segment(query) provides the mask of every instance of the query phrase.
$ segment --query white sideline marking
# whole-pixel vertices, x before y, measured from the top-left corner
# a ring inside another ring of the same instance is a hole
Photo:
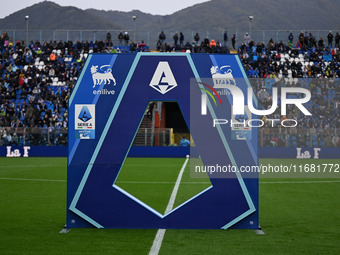
[[[182,177],[189,158],[186,158],[186,159],[181,169],[177,179],[174,187],[169,201],[165,211],[165,214],[169,212],[173,209],[174,204]],[[162,243],[166,230],[167,229],[158,229],[156,236],[153,242],[153,244],[150,250],[149,255],[158,255],[159,252],[161,247]]]
[[[155,238],[153,242],[153,244],[150,250],[149,255],[158,255],[159,252],[161,247],[162,243],[166,230],[167,229],[158,229],[157,233],[156,234]]]
[[[258,182],[261,184],[304,184],[323,183],[340,183],[340,181],[334,180],[335,181],[330,180],[324,181],[320,180],[322,181],[283,181],[263,182]],[[53,182],[66,182],[66,180],[50,179],[34,179],[18,178],[14,178],[0,177],[0,180],[4,180],[23,181],[32,181]],[[177,182],[152,182],[132,181],[122,181],[118,183],[135,184],[174,184]],[[212,184],[209,182],[181,182],[181,184]]]
[[[17,178],[12,178],[0,177],[0,180],[7,180],[22,181],[35,181],[50,182],[66,182],[66,180],[61,180],[45,179],[33,179]]]
[[[127,163],[123,165],[126,166],[146,166],[150,168],[151,167],[155,167],[164,166],[168,167],[169,166],[178,166],[178,167],[182,165],[180,164],[159,164],[155,165],[145,164],[137,164]]]
[[[336,183],[340,182],[340,181],[279,181],[265,182],[261,182],[261,181],[258,183],[263,184],[293,184],[295,183],[300,184],[300,183],[302,184],[307,183],[305,184],[318,183]],[[118,183],[133,184],[173,184],[176,182],[152,182],[134,181],[122,181]],[[211,182],[181,182],[181,184],[211,184]]]
[[[304,184],[321,183],[339,183],[340,181],[290,181],[292,182],[288,181],[279,181],[275,182],[258,182],[261,184]]]
[[[117,182],[117,185],[122,184],[174,184],[177,182],[167,182],[157,181],[151,182],[153,181],[148,182],[140,181],[121,181]],[[209,184],[212,182],[181,182],[181,184]]]
[[[186,159],[181,169],[177,179],[173,190],[170,198],[169,202],[165,211],[165,215],[166,214],[173,209],[174,204],[181,181],[185,168],[189,159],[190,158],[186,158]]]
[[[35,168],[38,166],[36,165],[22,165],[18,166],[21,168]],[[5,168],[18,168],[18,167],[17,165],[5,165],[1,166],[2,169],[2,167]],[[57,164],[52,164],[48,165],[44,165],[44,167],[49,167],[60,166]]]

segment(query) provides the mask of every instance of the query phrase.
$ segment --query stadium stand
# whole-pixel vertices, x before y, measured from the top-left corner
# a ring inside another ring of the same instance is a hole
[[[122,53],[127,52],[150,51],[149,46],[143,42],[131,43],[127,45],[114,45],[109,41],[69,41],[31,42],[27,47],[22,40],[12,44],[7,35],[3,33],[0,43],[0,145],[67,145],[67,127],[68,119],[67,102],[85,60],[90,53]],[[276,129],[260,128],[260,146],[310,146],[333,147],[340,146],[339,132],[340,126],[339,110],[340,94],[340,86],[338,78],[340,74],[340,52],[338,47],[332,48],[324,45],[310,34],[294,47],[290,41],[286,44],[270,40],[268,44],[251,42],[244,42],[238,48],[238,52],[246,72],[259,99],[259,108],[263,109],[270,106],[272,86],[296,86],[305,87],[311,90],[313,96],[312,101],[307,104],[307,108],[314,114],[311,118],[303,116],[295,109],[289,107],[287,117],[297,116],[302,125],[297,129],[283,129],[277,124]],[[217,53],[226,54],[230,53],[229,49],[217,40],[212,43],[208,38],[204,38],[201,42],[197,41],[171,45],[158,41],[156,46],[158,51],[175,51],[199,53]],[[278,118],[280,113],[276,112],[263,118]]]
[[[340,88],[339,83],[340,67],[340,52],[338,46],[333,48],[324,45],[321,39],[317,42],[311,33],[307,34],[299,34],[299,40],[295,48],[292,43],[286,44],[274,42],[271,39],[266,46],[262,43],[255,44],[253,41],[248,44],[244,43],[239,47],[238,52],[249,78],[254,78],[252,84],[258,96],[261,108],[265,109],[270,105],[271,99],[271,87],[293,86],[308,88],[311,92],[313,100],[307,103],[307,108],[314,114],[309,117],[304,117],[300,111],[290,108],[286,117],[291,120],[292,116],[300,121],[299,129],[288,130],[274,129],[260,130],[260,146],[285,146],[289,147],[304,146],[336,147],[340,144],[338,131],[340,127],[339,116]],[[264,117],[271,119],[278,118],[277,111],[273,115]],[[313,130],[317,130],[316,135]]]

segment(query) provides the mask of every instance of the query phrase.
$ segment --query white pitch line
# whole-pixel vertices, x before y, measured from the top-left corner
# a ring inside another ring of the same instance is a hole
[[[149,255],[158,255],[159,252],[161,247],[162,243],[166,230],[167,229],[158,229],[157,233],[156,234],[155,238],[153,242],[153,244],[150,250]]]
[[[165,214],[169,212],[173,209],[174,204],[182,177],[189,158],[187,157],[181,169],[177,179],[174,187],[169,201],[165,211]],[[158,255],[159,252],[161,247],[162,243],[166,230],[167,229],[158,229],[156,236],[153,242],[153,244],[150,250],[149,255]]]
[[[288,181],[279,181],[275,182],[276,181],[272,182],[258,182],[261,184],[305,184],[322,183],[340,183],[340,181],[290,181],[292,182]]]
[[[151,165],[151,166],[148,164],[135,164],[127,163],[123,165],[126,166],[130,166],[128,167],[135,166],[144,166],[153,167],[168,166],[166,167],[171,166],[179,166],[182,164],[163,164]]]
[[[321,181],[283,181],[261,182],[258,183],[262,184],[304,184],[323,183],[340,183],[340,181],[334,180],[335,181],[331,180],[324,181],[320,180]],[[4,180],[23,181],[31,181],[52,182],[66,182],[66,180],[50,179],[34,179],[20,178],[16,178],[0,177],[0,180]],[[177,182],[152,182],[132,181],[122,181],[118,183],[119,186],[119,183],[132,184],[174,184]],[[211,182],[181,182],[181,184],[211,184]]]
[[[7,180],[22,181],[34,181],[49,182],[66,182],[66,180],[61,180],[45,179],[33,179],[17,178],[12,178],[0,177],[0,180]]]
[[[3,168],[7,169],[8,168],[18,168],[18,166],[16,165],[4,165],[0,167],[0,169]],[[37,165],[20,165],[20,168],[37,168]],[[52,164],[48,165],[44,165],[44,167],[49,167],[60,166],[57,164]]]
[[[186,158],[186,159],[181,169],[177,179],[173,190],[169,201],[167,207],[165,211],[165,215],[166,214],[173,209],[173,208],[177,194],[182,177],[186,166],[189,159],[190,158]]]
[[[117,182],[117,185],[122,184],[120,183],[125,184],[174,184],[177,182],[163,182],[159,181],[151,182],[153,181],[148,182],[140,181],[121,181]],[[211,182],[181,182],[181,184],[211,184]]]
[[[294,183],[298,184],[302,184],[323,183],[339,183],[340,181],[333,181],[329,180],[331,181],[281,181],[263,182],[258,182],[261,184],[294,184]],[[119,183],[130,184],[175,184],[175,182],[159,182],[157,181],[153,182],[135,181],[122,181],[118,183],[119,186]],[[211,184],[211,182],[181,182],[181,184]]]

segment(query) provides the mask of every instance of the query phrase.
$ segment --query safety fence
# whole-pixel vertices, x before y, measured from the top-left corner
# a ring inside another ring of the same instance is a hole
[[[47,41],[73,41],[74,43],[77,41],[88,41],[107,40],[108,33],[110,33],[112,43],[116,46],[124,46],[126,41],[117,39],[120,32],[129,32],[130,40],[136,42],[144,41],[151,49],[155,49],[161,31],[144,31],[138,30],[138,26],[136,23],[136,30],[130,29],[122,31],[120,30],[74,30],[70,29],[50,30],[29,30],[24,29],[8,30],[0,29],[0,33],[7,32],[11,42],[24,41],[38,41],[42,42]],[[236,40],[236,45],[241,45],[244,40],[245,33],[248,33],[253,41],[266,43],[271,39],[274,41],[287,43],[289,34],[292,33],[294,37],[293,46],[297,43],[300,32],[312,34],[318,41],[321,37],[326,44],[327,42],[327,36],[330,30],[254,30],[240,31],[231,29],[227,31],[228,39],[226,43],[228,47],[232,47],[231,38],[233,34],[235,34]],[[206,38],[224,43],[224,34],[225,30],[193,31],[194,30],[176,31],[171,31],[163,30],[166,37],[165,42],[172,45],[174,41],[173,37],[176,32],[182,32],[184,36],[183,43],[189,42],[192,43],[195,39],[196,32],[198,33],[200,38],[199,43]],[[338,31],[332,31],[334,37],[340,30]]]

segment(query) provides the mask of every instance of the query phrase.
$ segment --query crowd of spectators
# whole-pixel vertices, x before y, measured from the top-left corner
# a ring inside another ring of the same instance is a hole
[[[104,53],[117,52],[112,43],[107,41],[85,42],[78,41],[74,43],[71,41],[30,42],[29,46],[22,41],[18,41],[14,43],[10,42],[6,33],[3,33],[0,39],[0,119],[1,135],[0,144],[8,145],[9,144],[20,145],[25,144],[38,145],[67,145],[67,138],[68,112],[67,110],[69,97],[86,58],[89,53]]]
[[[226,32],[224,36],[224,44],[218,40],[215,41],[214,39],[209,40],[206,36],[202,41],[199,34],[200,33],[196,33],[192,42],[186,40],[184,35],[181,31],[180,33],[176,32],[171,40],[166,40],[166,35],[163,30],[159,35],[159,39],[157,42],[156,47],[157,51],[164,52],[179,52],[202,53],[209,53],[226,54],[230,53],[229,49],[227,45],[228,38]],[[174,43],[169,43],[172,39]]]
[[[143,42],[131,42],[127,32],[118,35],[119,45],[113,45],[109,32],[106,40],[74,42],[68,41],[31,42],[27,46],[22,40],[12,43],[4,32],[0,39],[0,145],[20,145],[25,144],[38,145],[67,145],[67,127],[68,119],[67,102],[86,58],[89,53],[105,53],[149,51],[149,47]],[[270,107],[272,98],[271,91],[272,86],[288,86],[305,87],[309,89],[313,95],[312,100],[306,106],[314,115],[306,117],[299,110],[289,107],[287,115],[283,118],[298,118],[299,128],[311,130],[327,130],[323,133],[318,131],[311,137],[309,132],[299,133],[298,129],[291,129],[284,134],[272,133],[266,133],[261,137],[263,146],[287,146],[299,144],[311,145],[316,143],[320,146],[339,146],[338,142],[330,130],[340,130],[339,110],[340,94],[340,85],[338,80],[340,68],[339,35],[334,35],[335,43],[328,38],[327,46],[310,35],[301,33],[295,46],[292,33],[288,38],[288,43],[269,41],[267,45],[253,42],[246,33],[243,42],[237,49],[249,78],[255,78],[252,83],[260,103],[259,107],[265,109]],[[229,53],[226,30],[221,41],[205,38],[202,41],[198,33],[194,36],[194,41],[190,43],[182,32],[176,33],[172,38],[173,44],[166,43],[166,36],[164,32],[160,33],[157,45],[157,51],[179,51],[199,53]],[[278,111],[269,116],[263,118],[277,119],[282,117]],[[235,44],[234,34],[231,42]]]
[[[340,76],[340,65],[339,36],[337,32],[335,44],[330,40],[326,46],[321,37],[319,41],[310,33],[305,32],[299,35],[299,39],[294,47],[292,33],[288,38],[288,43],[278,42],[274,42],[271,38],[266,46],[263,42],[257,43],[251,40],[248,44],[245,40],[238,50],[240,56],[246,70],[248,77],[257,78],[265,78],[269,77],[274,78],[304,78],[321,77],[334,78]]]
[[[306,105],[307,109],[312,113],[312,116],[305,116],[301,111],[289,105],[287,116],[283,116],[283,118],[292,119],[296,119],[300,129],[290,129],[281,134],[282,130],[268,129],[264,132],[260,142],[264,146],[326,146],[331,147],[336,146],[340,146],[340,140],[336,132],[340,127],[340,85],[339,81],[340,71],[340,59],[339,42],[340,38],[338,33],[334,36],[330,31],[327,37],[327,43],[326,45],[321,37],[318,41],[311,33],[301,32],[298,37],[298,41],[294,41],[294,37],[292,33],[288,36],[287,43],[270,41],[266,45],[263,43],[256,43],[250,40],[244,40],[242,44],[238,49],[238,53],[244,66],[247,76],[253,80],[252,84],[257,93],[261,109],[266,109],[271,106],[272,98],[272,87],[292,86],[297,87],[305,87],[312,93],[312,99]],[[264,116],[264,119],[282,119],[278,109],[275,113],[270,116]],[[314,129],[318,131],[314,135],[309,132]],[[277,122],[275,126],[279,127],[281,123]]]
[[[305,78],[297,79],[292,82],[285,82],[284,79],[269,79],[271,78],[258,79],[252,78],[250,81],[257,94],[260,109],[268,109],[272,104],[272,87],[278,87],[278,88],[290,86],[307,88],[311,93],[311,100],[303,105],[313,115],[307,116],[299,109],[293,105],[287,105],[287,115],[282,116],[279,106],[273,114],[262,117],[265,124],[264,128],[260,131],[260,144],[263,146],[290,146],[295,147],[308,146],[321,147],[325,146],[330,147],[340,147],[339,131],[340,129],[340,79],[316,78]],[[296,128],[282,128],[279,122],[286,119],[295,119],[298,124]],[[273,125],[266,119],[279,119]],[[300,97],[302,95],[290,95],[290,98]],[[278,102],[282,101],[278,94]],[[275,128],[265,128],[270,126]]]

